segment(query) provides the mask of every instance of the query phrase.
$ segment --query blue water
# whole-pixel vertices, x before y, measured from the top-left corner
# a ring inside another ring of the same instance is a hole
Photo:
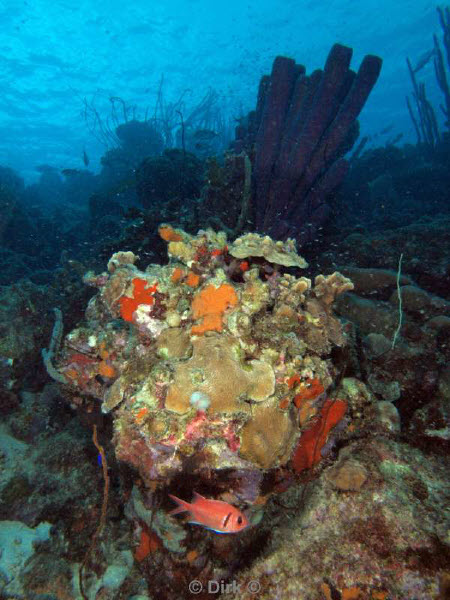
[[[61,168],[81,168],[83,148],[89,155],[91,169],[97,170],[104,149],[89,132],[83,117],[83,100],[93,101],[104,119],[110,114],[110,96],[119,96],[143,115],[147,108],[154,109],[160,78],[164,76],[164,91],[167,101],[175,101],[185,92],[186,110],[195,105],[211,86],[218,93],[223,113],[236,118],[253,107],[258,82],[262,74],[269,72],[275,54],[286,55],[305,65],[308,73],[322,67],[331,45],[336,41],[354,48],[353,68],[357,68],[364,54],[379,54],[384,60],[382,75],[361,117],[362,132],[374,135],[393,123],[390,135],[403,132],[405,139],[414,139],[414,133],[405,107],[405,95],[411,88],[404,58],[409,56],[414,64],[432,45],[432,34],[440,32],[434,3],[422,0],[392,2],[387,0],[340,0],[320,2],[301,0],[273,0],[213,2],[204,0],[133,2],[108,1],[107,6],[88,0],[75,2],[17,1],[4,0],[0,6],[0,75],[2,83],[0,102],[0,164],[14,168],[28,183],[39,178],[34,166],[44,163]],[[430,62],[421,73],[429,85],[428,93],[432,100],[439,96]],[[377,141],[385,141],[388,136],[383,134]]]

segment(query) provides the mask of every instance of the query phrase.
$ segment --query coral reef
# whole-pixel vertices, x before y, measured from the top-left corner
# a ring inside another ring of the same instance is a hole
[[[228,594],[233,600],[254,598],[256,588],[260,599],[282,598],[288,600],[303,597],[309,600],[346,599],[386,600],[393,598],[425,600],[446,597],[438,592],[447,575],[449,558],[448,519],[441,521],[449,491],[445,483],[444,464],[403,443],[388,438],[377,430],[377,436],[368,436],[363,443],[354,442],[341,451],[337,466],[328,467],[303,495],[301,488],[291,488],[283,497],[283,504],[292,507],[288,524],[277,521],[275,505],[267,514],[275,531],[270,543],[261,556],[235,578],[239,592]]]
[[[77,592],[77,565],[85,551],[83,544],[95,527],[97,519],[96,505],[99,486],[99,469],[95,452],[85,428],[70,410],[60,411],[64,405],[56,384],[47,384],[41,393],[22,392],[20,410],[16,409],[3,418],[0,430],[0,531],[2,554],[0,560],[0,587],[2,597],[23,599],[52,598],[72,600],[80,597]],[[115,534],[109,540],[103,539],[103,550],[109,567],[101,577],[89,575],[90,598],[103,587],[113,590],[121,585],[117,564],[125,558],[113,538],[128,535],[127,527],[119,524]],[[118,513],[118,498],[113,490],[109,519]],[[128,548],[128,568],[122,578],[132,569],[132,554]],[[113,524],[109,521],[109,531],[111,535]]]
[[[292,485],[296,476],[319,464],[330,441],[347,411],[347,401],[336,399],[332,384],[340,373],[329,358],[334,347],[343,350],[347,340],[331,308],[338,295],[353,287],[350,281],[338,273],[316,277],[315,282],[287,273],[286,269],[305,267],[306,263],[296,252],[294,241],[276,242],[258,235],[245,235],[229,246],[225,235],[208,230],[193,236],[164,224],[158,229],[167,246],[170,261],[166,266],[150,265],[144,273],[138,269],[132,252],[118,252],[108,261],[108,271],[96,276],[89,272],[84,279],[99,289],[87,307],[85,322],[66,335],[54,366],[66,381],[64,394],[74,408],[96,420],[103,412],[112,423],[116,459],[130,467],[141,488],[139,496],[136,487],[127,514],[140,533],[135,558],[150,573],[155,573],[146,556],[157,553],[174,570],[172,520],[154,504],[174,492],[182,497],[194,489],[252,510],[254,521],[261,518],[262,481],[266,479],[264,498],[277,493],[277,485]],[[247,533],[247,542],[237,548],[236,558],[257,533],[255,528]],[[184,539],[182,554],[192,551],[193,538]]]
[[[300,434],[296,414],[299,403],[297,386],[286,383],[295,375],[300,383],[318,378],[324,383],[317,395],[321,398],[337,374],[325,360],[333,345],[344,346],[345,339],[330,309],[335,297],[353,285],[340,274],[317,278],[314,287],[305,279],[281,274],[278,265],[306,267],[305,261],[295,253],[295,242],[276,243],[266,237],[245,235],[228,248],[225,236],[208,230],[193,236],[164,224],[158,231],[167,244],[170,262],[167,266],[150,266],[145,273],[137,271],[132,253],[116,253],[108,264],[109,273],[96,277],[100,290],[87,309],[87,325],[74,330],[65,339],[59,371],[77,395],[101,399],[103,412],[113,412],[117,456],[137,469],[148,488],[155,483],[166,486],[183,471],[187,461],[191,470],[203,474],[231,468],[249,470],[279,467],[287,463]],[[284,318],[282,330],[277,332],[277,320],[261,316],[261,311]],[[260,279],[268,263],[273,274],[270,282]],[[310,418],[319,410],[320,401],[310,411]],[[338,419],[322,435],[325,440]]]
[[[2,517],[34,528],[44,521],[52,524],[51,539],[38,545],[18,577],[26,599],[48,595],[64,599],[78,596],[78,571],[101,520],[103,459],[99,465],[91,436],[62,402],[62,395],[87,426],[98,426],[111,477],[110,496],[103,531],[84,568],[83,581],[87,597],[188,598],[190,581],[240,586],[238,596],[228,587],[229,597],[254,597],[248,584],[257,581],[261,598],[371,598],[435,598],[445,586],[449,544],[445,504],[448,493],[445,475],[448,469],[450,374],[448,363],[449,302],[443,248],[448,232],[447,217],[438,217],[432,224],[425,222],[381,234],[353,233],[313,260],[314,280],[302,275],[308,267],[292,241],[279,242],[251,233],[229,243],[224,232],[202,231],[194,236],[165,224],[158,229],[162,244],[168,249],[169,264],[143,267],[138,256],[129,250],[113,253],[103,273],[86,272],[84,282],[95,290],[83,320],[69,308],[87,304],[65,270],[57,272],[78,299],[75,304],[61,303],[67,332],[61,351],[53,347],[52,364],[66,384],[51,384],[42,395],[10,391],[1,408],[9,423],[0,433],[2,472],[0,491]],[[6,385],[49,344],[50,328],[41,331],[43,310],[60,300],[49,290],[27,283],[4,290],[4,359],[0,373]],[[169,493],[189,500],[194,491],[232,503],[244,511],[253,526],[230,540],[170,517]],[[26,354],[15,341],[19,334],[25,342]],[[393,342],[402,309],[402,320],[395,346]],[[402,272],[398,273],[399,251],[403,252]]]
[[[436,34],[433,35],[434,47],[432,51],[427,53],[413,69],[411,62],[407,57],[407,64],[413,88],[413,97],[416,107],[416,115],[413,110],[409,98],[406,99],[409,113],[416,132],[418,145],[422,144],[432,152],[443,136],[439,130],[438,120],[433,105],[427,97],[425,83],[417,80],[416,73],[433,57],[434,68],[436,80],[444,98],[444,102],[440,106],[445,118],[444,125],[447,131],[450,127],[450,87],[448,81],[448,71],[450,67],[450,10],[449,6],[441,7],[436,7],[442,32],[442,43]],[[444,54],[441,47],[441,42],[444,47],[446,60],[444,60]]]
[[[399,434],[423,451],[442,456],[449,451],[448,415],[449,411],[448,361],[450,357],[448,342],[449,305],[448,268],[448,216],[439,215],[432,219],[424,219],[417,223],[383,232],[371,232],[357,231],[339,241],[332,251],[325,251],[319,259],[320,270],[326,271],[332,266],[354,281],[354,290],[338,297],[334,307],[336,312],[350,323],[353,330],[348,332],[358,356],[354,353],[350,361],[355,374],[365,380],[372,393],[378,398],[377,413],[394,433]],[[402,271],[398,272],[399,254],[403,252]]]
[[[448,215],[449,207],[447,192],[450,184],[449,169],[450,141],[445,134],[433,149],[432,156],[424,145],[413,146],[407,143],[402,147],[391,145],[369,149],[360,157],[351,160],[351,170],[330,204],[332,213],[328,226],[327,237],[329,242],[331,235],[341,239],[351,233],[366,233],[385,232],[410,225],[415,228],[422,227],[425,234],[434,229],[433,221],[440,215]]]
[[[9,169],[0,167],[0,386],[0,597],[24,600],[190,599],[194,580],[201,599],[220,592],[228,598],[335,600],[443,599],[450,595],[449,540],[450,365],[449,136],[437,128],[416,68],[412,83],[419,110],[427,110],[429,119],[418,122],[418,146],[394,147],[400,136],[362,154],[366,136],[350,158],[346,157],[358,134],[357,118],[379,75],[381,60],[365,56],[358,73],[349,70],[351,49],[335,44],[323,70],[309,74],[291,59],[277,57],[270,75],[261,80],[256,110],[240,121],[232,150],[222,157],[203,159],[225,145],[225,121],[218,136],[216,98],[212,89],[193,113],[184,119],[181,102],[168,107],[159,92],[154,120],[138,122],[118,97],[111,102],[123,108],[125,123],[116,120],[101,133],[114,136],[113,145],[103,156],[100,176],[84,170],[39,165],[40,181],[28,186]],[[196,492],[236,507],[250,524],[237,534],[222,536],[172,515],[171,495],[190,501]],[[427,56],[433,59],[449,115],[448,89],[442,48],[449,50],[449,9],[439,8],[443,38]],[[181,120],[178,149],[168,149]]]
[[[143,207],[147,209],[165,204],[170,206],[170,209],[174,215],[182,210],[182,205],[187,198],[197,198],[200,194],[203,177],[203,167],[201,161],[192,154],[178,149],[165,150],[161,156],[148,156],[139,165],[136,171],[136,192],[139,200]]]

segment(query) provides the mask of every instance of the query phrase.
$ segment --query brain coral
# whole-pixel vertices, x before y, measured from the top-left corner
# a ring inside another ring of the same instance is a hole
[[[240,454],[243,458],[265,469],[273,467],[280,463],[285,462],[290,454],[295,438],[295,425],[289,412],[280,410],[276,404],[260,405],[253,409],[253,418],[244,425],[242,432]]]
[[[190,398],[193,392],[202,392],[212,400],[208,412],[243,412],[248,413],[251,405],[245,400],[263,401],[274,393],[275,385],[274,373],[271,365],[263,361],[253,360],[243,365],[238,357],[239,347],[237,339],[231,336],[214,334],[207,337],[201,337],[192,340],[193,350],[192,357],[188,360],[180,363],[176,366],[174,381],[169,387],[165,402],[166,409],[181,414],[185,413],[191,409]]]

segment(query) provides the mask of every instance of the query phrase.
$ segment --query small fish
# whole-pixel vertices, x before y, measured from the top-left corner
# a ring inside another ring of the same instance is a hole
[[[435,54],[436,53],[435,48],[432,48],[432,49],[424,53],[418,60],[416,65],[413,69],[413,72],[416,73],[424,67],[431,59]]]
[[[393,129],[395,125],[392,123],[386,127],[379,132],[380,134],[384,135],[388,133]]]
[[[49,165],[47,164],[43,164],[35,167],[35,170],[41,173],[52,172],[58,171],[57,170],[57,168]]]
[[[215,138],[219,136],[218,135],[215,131],[207,129],[198,129],[193,132],[192,137],[197,143],[205,143],[209,142]]]
[[[207,499],[194,491],[194,501],[189,503],[169,494],[170,498],[178,504],[177,508],[170,512],[170,516],[186,511],[190,511],[190,518],[189,523],[200,525],[218,533],[236,533],[243,530],[249,526],[249,521],[243,513],[233,506],[223,501]]]
[[[90,161],[88,156],[84,148],[83,150],[83,162],[86,167],[88,166]]]
[[[78,169],[68,168],[66,169],[62,169],[61,172],[65,177],[70,177],[75,176],[80,174],[82,172]]]

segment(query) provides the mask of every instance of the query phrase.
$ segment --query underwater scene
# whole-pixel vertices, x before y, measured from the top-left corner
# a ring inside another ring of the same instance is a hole
[[[0,600],[449,600],[450,591],[450,6],[422,0],[259,0],[216,2],[193,0],[116,1],[1,0],[0,9]]]

